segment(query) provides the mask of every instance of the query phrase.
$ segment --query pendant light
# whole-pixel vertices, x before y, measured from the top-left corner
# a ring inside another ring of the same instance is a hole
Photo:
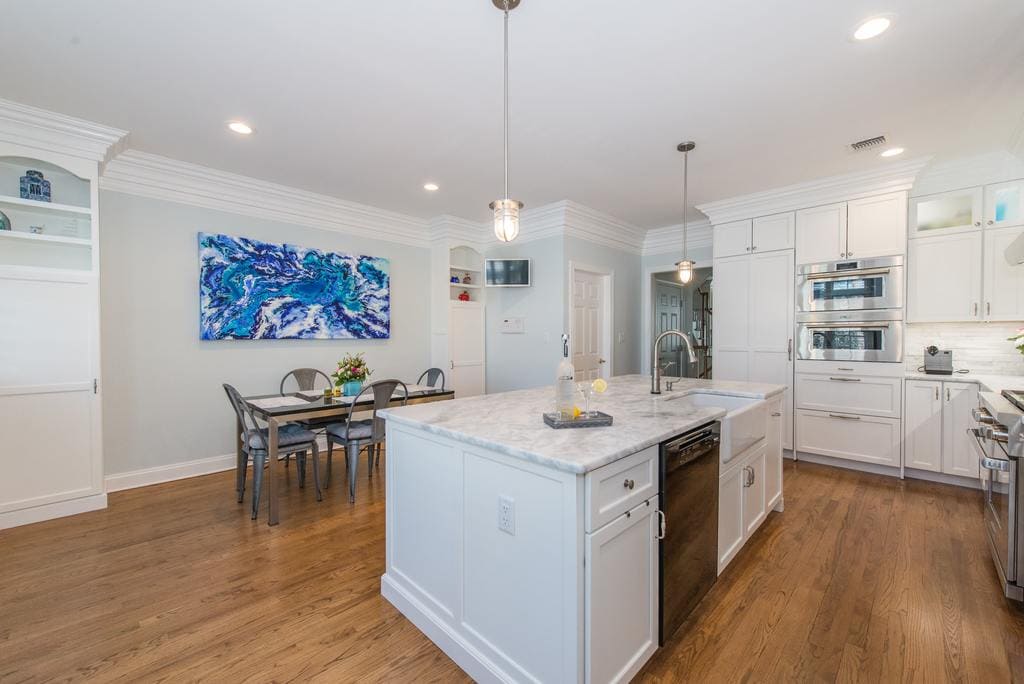
[[[676,150],[683,152],[684,158],[683,193],[683,228],[682,251],[682,259],[675,264],[677,268],[679,280],[684,284],[688,283],[693,279],[695,262],[687,257],[687,221],[686,217],[687,205],[688,179],[688,153],[695,148],[695,143],[691,141],[687,141],[679,144]]]
[[[495,237],[502,242],[511,242],[517,237],[519,232],[520,213],[523,203],[509,198],[508,165],[509,107],[508,63],[509,59],[508,38],[509,12],[520,4],[520,0],[492,0],[493,5],[504,12],[504,140],[504,199],[492,201],[489,206],[493,212]]]

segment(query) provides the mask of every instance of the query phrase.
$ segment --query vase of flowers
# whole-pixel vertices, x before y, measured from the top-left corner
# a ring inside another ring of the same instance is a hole
[[[1009,342],[1010,341],[1014,343],[1014,347],[1022,354],[1024,354],[1024,328],[1019,328],[1013,337],[1007,338]]]
[[[344,396],[355,396],[361,391],[363,383],[372,373],[366,364],[362,354],[347,354],[338,364],[338,368],[332,376],[336,386],[340,387]]]

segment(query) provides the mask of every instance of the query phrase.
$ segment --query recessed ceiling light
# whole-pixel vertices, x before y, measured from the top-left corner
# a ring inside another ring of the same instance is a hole
[[[424,189],[431,192],[438,191],[439,187],[436,183],[428,182],[423,185]]]
[[[253,133],[253,128],[248,124],[243,121],[230,121],[227,125],[230,130],[241,135],[249,135]]]
[[[900,155],[904,152],[904,148],[900,147],[893,147],[887,149],[880,153],[880,156],[885,157],[892,157]]]
[[[892,21],[891,16],[878,16],[867,19],[860,24],[855,30],[853,35],[854,39],[862,41],[876,37],[883,33],[890,28]]]

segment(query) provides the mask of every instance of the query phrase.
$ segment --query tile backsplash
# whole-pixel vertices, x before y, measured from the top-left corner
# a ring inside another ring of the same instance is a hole
[[[908,370],[914,370],[923,365],[924,348],[930,345],[953,350],[954,369],[964,369],[980,374],[1024,375],[1024,357],[1007,339],[1024,325],[1020,322],[1002,323],[968,323],[906,324],[905,329],[905,364]]]

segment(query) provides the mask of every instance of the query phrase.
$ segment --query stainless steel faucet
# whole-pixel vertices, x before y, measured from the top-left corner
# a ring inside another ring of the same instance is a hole
[[[660,344],[665,337],[674,335],[680,337],[684,342],[687,348],[690,363],[696,363],[697,359],[690,336],[682,331],[676,330],[666,330],[660,334],[654,342],[652,347],[651,358],[651,394],[661,394],[661,370],[657,362],[657,352]],[[680,368],[680,373],[684,372]]]

